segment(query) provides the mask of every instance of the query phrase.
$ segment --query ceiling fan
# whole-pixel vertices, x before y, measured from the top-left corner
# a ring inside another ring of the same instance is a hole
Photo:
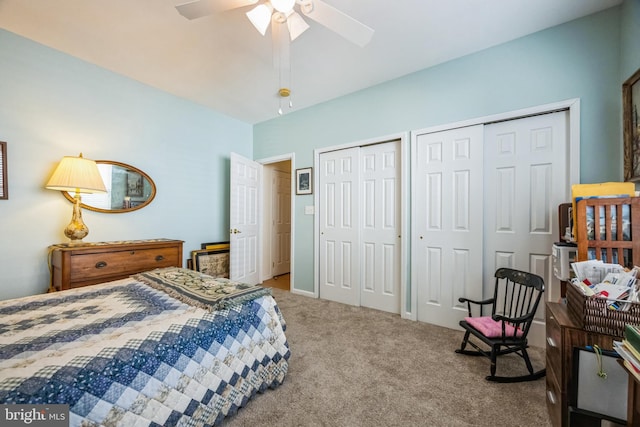
[[[254,5],[257,5],[245,14],[261,34],[265,35],[271,21],[282,24],[286,23],[291,42],[310,27],[300,14],[319,23],[357,45],[362,47],[369,43],[373,35],[374,30],[321,0],[266,0],[259,2],[262,0],[197,0],[175,6],[179,13],[188,19],[194,19],[228,10]],[[296,5],[300,13],[296,12]]]

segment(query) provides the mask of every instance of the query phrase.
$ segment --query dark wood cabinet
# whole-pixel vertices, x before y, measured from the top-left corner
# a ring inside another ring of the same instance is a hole
[[[163,267],[182,267],[182,241],[165,239],[90,243],[83,245],[54,245],[50,247],[51,291],[57,291],[81,287],[114,280],[122,279],[136,273]]]
[[[628,381],[628,391],[627,414],[627,425],[633,427],[640,427],[640,379],[628,368],[622,363],[621,364],[628,373],[629,378]]]
[[[620,340],[614,336],[595,333],[583,330],[569,314],[566,305],[559,303],[548,303],[546,305],[546,362],[547,372],[546,376],[547,406],[551,421],[554,426],[569,426],[568,419],[573,358],[573,348],[597,345],[601,348],[607,350],[613,350],[613,340]]]

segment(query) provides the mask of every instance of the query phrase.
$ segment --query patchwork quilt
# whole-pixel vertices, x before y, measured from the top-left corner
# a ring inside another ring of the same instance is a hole
[[[290,353],[285,334],[285,324],[274,298],[264,291],[240,289],[237,300],[232,299],[233,290],[228,283],[223,308],[209,309],[190,305],[155,286],[132,278],[73,290],[0,302],[0,404],[69,404],[71,426],[172,426],[176,425],[203,426],[217,425],[227,416],[232,415],[257,393],[281,385],[287,372]]]

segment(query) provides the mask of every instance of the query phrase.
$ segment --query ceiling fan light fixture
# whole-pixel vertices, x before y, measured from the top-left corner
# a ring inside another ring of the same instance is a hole
[[[287,25],[289,32],[291,41],[295,40],[296,38],[310,27],[302,17],[296,12],[292,12],[289,16],[287,20]]]
[[[313,1],[311,0],[296,0],[299,5],[300,9],[304,14],[308,14],[313,12],[314,7],[313,6]]]
[[[264,37],[271,21],[272,9],[271,5],[267,3],[264,3],[257,6],[245,14],[254,26]]]
[[[295,0],[270,0],[271,3],[273,7],[274,8],[278,11],[283,13],[286,14],[292,10],[295,4]]]

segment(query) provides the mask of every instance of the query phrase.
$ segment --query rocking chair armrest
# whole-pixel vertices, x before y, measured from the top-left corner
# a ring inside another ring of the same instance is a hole
[[[473,316],[471,310],[471,304],[479,305],[480,307],[480,317],[481,315],[482,317],[483,313],[482,307],[485,305],[493,304],[496,300],[493,298],[478,301],[462,297],[461,297],[457,300],[461,303],[467,303],[468,314],[470,318],[471,317]]]
[[[494,298],[486,299],[487,300],[478,301],[469,299],[467,298],[461,297],[457,300],[461,303],[468,302],[466,303],[471,303],[479,305],[483,305],[490,304],[494,303]]]
[[[492,316],[493,320],[498,321],[504,321],[508,323],[515,324],[519,325],[519,324],[528,322],[532,317],[533,317],[534,313],[528,313],[528,314],[514,318],[513,318],[498,314],[496,314]]]

